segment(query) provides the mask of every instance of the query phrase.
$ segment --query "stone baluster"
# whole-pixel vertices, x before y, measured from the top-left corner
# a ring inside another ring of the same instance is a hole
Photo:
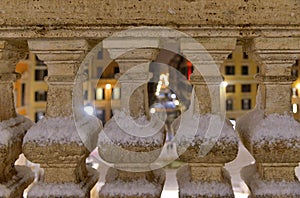
[[[119,64],[120,72],[118,79],[121,87],[121,104],[122,112],[114,114],[113,118],[105,125],[103,133],[100,134],[99,141],[99,155],[106,161],[113,164],[113,168],[110,168],[106,176],[106,183],[101,190],[99,194],[100,198],[119,197],[160,197],[165,178],[164,172],[161,169],[152,171],[150,164],[157,159],[160,154],[164,141],[164,133],[162,127],[153,135],[145,135],[149,137],[144,137],[141,134],[149,122],[145,116],[148,106],[147,82],[151,77],[151,73],[149,73],[149,66],[152,60],[156,57],[157,49],[134,49],[141,43],[140,39],[135,38],[130,39],[120,38],[116,39],[104,40],[104,48],[108,49],[110,56]],[[158,41],[154,39],[150,40],[141,40],[154,48],[158,48]]]
[[[98,174],[93,168],[86,167],[85,160],[91,151],[96,145],[97,134],[101,129],[101,124],[90,130],[94,127],[89,121],[94,118],[83,115],[83,97],[82,93],[83,73],[83,68],[79,67],[81,62],[85,56],[89,46],[85,40],[30,40],[28,42],[30,51],[36,55],[47,64],[48,74],[46,80],[49,87],[48,91],[46,113],[45,117],[29,130],[24,140],[23,147],[23,151],[26,157],[31,161],[35,163],[39,163],[44,170],[44,176],[43,180],[35,184],[30,190],[28,194],[29,198],[46,197],[89,197],[91,189],[98,179]]]
[[[15,73],[15,67],[17,63],[25,53],[26,46],[17,42],[7,41],[0,41],[0,114],[0,190],[0,197],[10,198],[23,197],[23,190],[33,181],[34,177],[30,169],[22,166],[14,166],[14,163],[22,152],[22,144],[23,138],[28,129],[33,125],[32,121],[20,115],[16,115],[13,91],[13,82],[20,78],[20,74]]]
[[[259,198],[266,197],[274,197],[278,198],[289,197],[300,197],[300,184],[295,175],[295,168],[298,164],[300,160],[299,143],[300,145],[300,124],[294,120],[290,112],[291,106],[291,85],[293,80],[291,76],[291,68],[297,58],[299,58],[300,48],[300,38],[256,38],[245,44],[245,47],[260,65],[260,72],[256,78],[260,81],[258,91],[256,108],[251,112],[247,114],[237,122],[237,128],[243,143],[256,160],[256,164],[246,167],[242,169],[242,177],[250,188],[251,192],[251,197]]]
[[[229,175],[224,168],[224,164],[230,162],[236,157],[238,150],[238,140],[231,125],[225,118],[225,90],[222,86],[223,79],[219,72],[219,68],[228,55],[234,50],[236,43],[236,39],[232,38],[205,38],[197,40],[205,48],[199,48],[199,44],[194,42],[183,40],[181,42],[181,51],[183,55],[193,63],[194,71],[191,77],[191,81],[194,86],[196,99],[188,111],[183,114],[173,122],[174,131],[176,131],[176,137],[178,142],[177,147],[179,158],[183,161],[189,163],[177,171],[177,179],[179,186],[179,197],[234,197]]]

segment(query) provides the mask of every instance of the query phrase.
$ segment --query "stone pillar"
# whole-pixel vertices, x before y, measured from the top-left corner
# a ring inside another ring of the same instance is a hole
[[[25,56],[25,46],[24,46],[16,41],[0,41],[0,118],[0,190],[0,197],[10,198],[19,197],[19,198],[23,197],[23,190],[33,181],[34,177],[30,169],[22,166],[14,166],[14,163],[22,152],[22,147],[21,147],[24,135],[33,124],[30,120],[20,115],[16,115],[13,91],[13,82],[20,78],[20,74],[15,73],[15,66],[22,56]]]
[[[152,170],[150,164],[156,160],[159,156],[164,142],[164,135],[163,126],[156,131],[153,135],[145,133],[146,129],[150,123],[145,115],[148,110],[147,82],[151,77],[151,73],[149,73],[149,65],[156,56],[158,50],[154,49],[135,49],[142,42],[147,42],[148,46],[152,46],[154,48],[158,48],[158,41],[154,39],[148,40],[119,38],[104,41],[104,48],[108,49],[111,58],[116,60],[120,68],[120,73],[118,79],[121,86],[121,103],[122,111],[118,113],[114,114],[113,118],[106,124],[103,133],[100,134],[99,143],[99,155],[106,161],[113,164],[113,168],[110,168],[106,176],[106,183],[98,194],[102,198],[122,197],[126,198],[137,197],[147,197],[152,198],[161,196],[165,177],[163,170]],[[157,130],[150,125],[150,130]]]
[[[139,39],[123,39],[125,40],[119,39],[104,40],[103,48],[108,49],[111,58],[114,59],[118,63],[120,70],[118,77],[119,82],[121,86],[121,108],[125,110],[130,112],[130,116],[136,118],[143,115],[148,114],[148,107],[147,88],[147,81],[153,76],[149,71],[149,66],[152,60],[154,60],[159,50],[153,49],[134,49],[139,46]],[[147,46],[155,48],[159,44],[157,39],[151,40],[146,39]]]
[[[179,186],[179,197],[183,198],[192,197],[213,197],[217,198],[224,197],[234,197],[233,191],[231,185],[230,177],[224,168],[224,164],[230,162],[237,156],[238,148],[238,140],[231,125],[225,117],[225,87],[222,86],[223,79],[219,72],[219,68],[228,55],[234,50],[236,42],[235,38],[203,38],[197,40],[205,48],[199,48],[199,44],[190,41],[182,40],[181,45],[181,51],[193,64],[194,68],[194,72],[191,77],[191,81],[194,86],[196,100],[190,109],[174,121],[173,126],[176,133],[178,144],[178,152],[180,160],[189,163],[177,171],[177,178]]]
[[[36,54],[47,65],[48,73],[46,80],[49,86],[47,100],[46,116],[27,132],[23,145],[23,151],[27,159],[35,163],[39,163],[44,170],[44,176],[43,181],[36,183],[30,190],[28,194],[29,198],[46,197],[89,197],[90,191],[98,179],[98,175],[95,170],[86,167],[85,160],[91,151],[96,145],[95,140],[99,131],[101,130],[101,124],[97,126],[92,125],[91,121],[92,117],[85,116],[83,112],[83,97],[82,92],[83,72],[83,68],[79,67],[81,62],[85,56],[88,48],[86,40],[30,40],[28,42],[31,52]]]
[[[299,56],[300,44],[300,38],[256,38],[245,45],[249,52],[258,62],[260,66],[260,72],[256,78],[260,81],[258,91],[256,108],[251,112],[246,115],[237,122],[237,128],[243,143],[256,160],[256,164],[246,167],[242,171],[242,177],[245,181],[251,190],[251,197],[259,198],[266,197],[274,197],[278,198],[289,197],[300,197],[300,184],[295,175],[295,168],[298,164],[300,160],[299,139],[300,124],[294,120],[290,112],[291,106],[291,85],[293,80],[291,76],[291,68],[295,61]]]

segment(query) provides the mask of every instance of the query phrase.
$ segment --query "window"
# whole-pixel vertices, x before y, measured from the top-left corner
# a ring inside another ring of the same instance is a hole
[[[86,90],[84,90],[84,97],[83,95],[84,99],[84,100],[88,100],[88,91]]]
[[[242,108],[243,110],[247,110],[251,109],[251,99],[242,99]]]
[[[103,109],[96,109],[96,114],[97,118],[101,120],[103,124],[104,124],[106,120],[105,119],[105,110]]]
[[[40,101],[47,101],[47,92],[45,91],[36,91],[35,94],[35,101],[39,102]]]
[[[260,71],[260,69],[258,65],[257,67],[257,73],[261,72]]]
[[[225,74],[228,75],[234,75],[235,73],[235,67],[233,66],[226,66],[225,69]]]
[[[47,69],[36,69],[35,72],[35,80],[38,81],[43,81],[45,76],[49,75],[48,74]]]
[[[98,100],[104,100],[105,98],[105,93],[103,88],[97,88],[96,90],[95,99]]]
[[[103,58],[103,51],[101,50],[99,51],[98,51],[97,55],[97,59],[100,60],[104,59]]]
[[[120,67],[114,67],[114,74],[116,74],[120,73],[119,68]]]
[[[26,84],[24,83],[21,84],[21,90],[22,88],[21,93],[21,106],[25,106],[25,100],[26,88]]]
[[[226,102],[226,110],[233,110],[233,100],[231,99],[227,99]]]
[[[298,78],[298,70],[293,68],[292,71],[292,77],[297,78]]]
[[[242,65],[242,75],[249,75],[248,66],[244,65],[243,67]]]
[[[227,85],[226,89],[226,93],[234,93],[235,91],[235,85]]]
[[[37,111],[35,114],[35,122],[37,122],[43,118],[45,116],[45,112],[43,111]]]
[[[241,89],[243,89],[240,91],[245,92],[251,92],[251,84],[243,84]]]
[[[232,53],[228,55],[228,59],[232,59],[233,55]]]
[[[117,100],[118,98],[119,100],[121,95],[120,88],[119,87],[114,87],[112,90],[113,94],[112,95],[112,99]]]
[[[297,88],[292,88],[292,96],[296,97],[297,95],[298,97],[298,92]]]
[[[98,67],[97,68],[97,78],[100,78],[102,75],[103,68],[100,66]]]
[[[243,52],[243,59],[248,59],[248,56],[246,52]]]
[[[87,68],[85,70],[84,68],[84,73],[88,78],[89,76],[89,69]]]

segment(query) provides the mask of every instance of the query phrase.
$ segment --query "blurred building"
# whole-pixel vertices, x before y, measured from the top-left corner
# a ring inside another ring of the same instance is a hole
[[[300,65],[299,61],[296,61],[296,63],[292,68],[292,76],[296,79],[292,85],[292,109],[294,116],[295,119],[299,121],[300,121],[300,86],[300,74],[299,76],[300,69]]]
[[[16,72],[22,74],[22,78],[15,82],[15,95],[16,109],[19,114],[25,115],[32,120],[36,122],[43,118],[45,114],[47,95],[48,86],[44,79],[47,74],[47,66],[33,54],[29,54],[26,58],[18,63],[16,67]]]
[[[84,84],[84,99],[85,109],[87,109],[88,113],[92,114],[96,116],[104,123],[109,120],[112,116],[115,109],[120,109],[120,103],[121,91],[115,75],[119,73],[119,69],[118,64],[114,61],[110,59],[107,50],[99,50],[95,56],[88,62],[84,65],[84,72],[87,76],[87,80]],[[89,113],[88,109],[92,110]]]
[[[255,61],[249,58],[247,54],[243,51],[242,46],[238,45],[236,48],[228,57],[224,62],[221,68],[221,72],[224,76],[225,80],[228,84],[226,88],[226,103],[227,117],[230,119],[235,120],[246,113],[251,109],[255,107],[256,101],[256,97],[258,82],[254,79],[254,75],[259,72],[259,68]]]

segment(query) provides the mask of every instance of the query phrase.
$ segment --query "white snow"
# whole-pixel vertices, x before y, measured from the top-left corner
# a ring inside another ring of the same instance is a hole
[[[116,196],[120,197],[127,196],[143,196],[150,195],[154,197],[158,196],[161,192],[163,187],[163,183],[165,179],[165,174],[163,170],[156,170],[152,172],[154,172],[155,180],[153,183],[145,179],[134,180],[129,182],[125,182],[118,179],[117,178],[117,170],[111,168],[107,173],[106,179],[106,183],[102,188],[100,192],[101,195],[108,196]]]
[[[78,197],[84,197],[85,192],[82,190],[78,184],[70,183],[56,184],[36,183],[30,190],[28,194],[29,196],[40,197],[47,197],[50,195],[57,197],[61,197],[63,195],[67,197],[75,196]]]
[[[125,182],[118,180],[112,183],[108,183],[102,188],[101,193],[102,194],[106,196],[119,196],[117,195],[126,196],[124,195],[131,196],[144,196],[148,194],[153,195],[158,195],[160,192],[162,190],[152,183],[151,183],[144,179],[139,179],[141,180],[137,180],[130,182]]]
[[[151,125],[152,123],[144,116],[139,117],[135,119],[129,116],[125,112],[121,111],[115,113],[111,120],[108,121],[104,127],[104,130],[100,133],[98,143],[110,144],[121,145],[119,144],[128,145],[142,145],[146,147],[149,146],[153,146],[157,145],[162,146],[164,142],[164,127]]]
[[[249,138],[253,142],[261,143],[262,144],[266,142],[275,142],[279,140],[293,140],[291,139],[300,140],[300,123],[295,120],[291,115],[287,115],[271,114],[265,117],[264,116],[264,110],[255,109],[246,115],[237,120],[237,130],[244,135],[242,136]],[[295,146],[300,147],[300,143],[299,140]]]
[[[35,142],[41,145],[47,145],[53,143],[61,143],[61,144],[74,142],[80,145],[82,145],[83,144],[81,139],[76,128],[75,122],[74,121],[72,117],[63,117],[49,118],[45,117],[41,120],[28,131],[24,138],[24,142],[22,143],[31,142]]]
[[[177,142],[180,144],[190,143],[193,147],[197,143],[209,140],[217,141],[215,140],[221,140],[225,142],[238,144],[238,140],[237,136],[234,131],[232,126],[226,119],[222,120],[221,116],[209,114],[202,115],[198,114],[189,115],[184,113],[183,116],[178,117],[172,124],[172,126],[176,134],[175,137]]]
[[[217,196],[226,197],[226,196],[230,197],[233,193],[231,186],[229,184],[217,182],[216,181],[208,182],[193,182],[191,181],[190,172],[188,168],[188,164],[178,170],[177,173],[177,178],[179,186],[180,194],[183,195],[195,197],[200,196],[208,196],[206,197],[212,196],[210,197]]]
[[[259,194],[260,196],[267,195],[282,195],[280,196],[287,195],[294,195],[295,197],[299,197],[300,195],[300,185],[299,181],[291,182],[279,181],[281,182],[271,181],[264,181],[259,178],[259,175],[256,169],[256,167],[254,164],[246,167],[242,169],[241,174],[242,179],[246,181],[246,182],[252,190],[253,194],[258,196]]]
[[[19,140],[15,138],[21,138],[26,132],[33,124],[33,122],[21,115],[17,115],[17,117],[7,120],[0,122],[0,145],[7,145],[12,142],[17,140]]]

